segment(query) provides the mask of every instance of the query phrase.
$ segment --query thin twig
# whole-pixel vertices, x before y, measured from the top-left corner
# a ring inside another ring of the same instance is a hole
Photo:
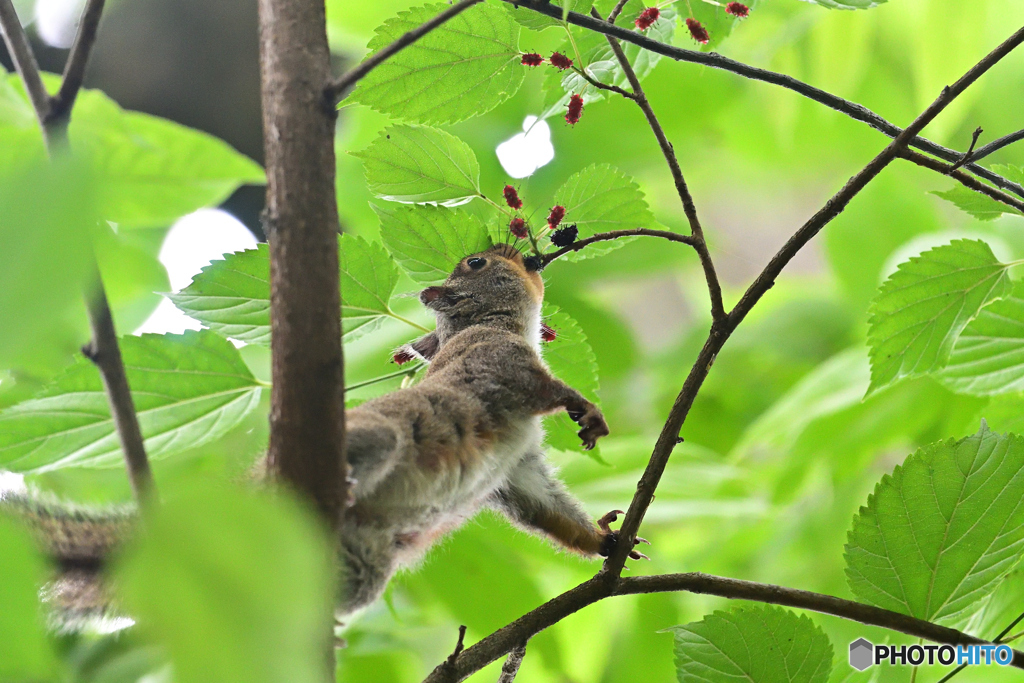
[[[950,176],[968,188],[1014,208],[1024,213],[1024,201],[981,182],[975,177],[960,170],[953,170],[951,165],[915,151],[903,148],[899,153],[900,157],[921,166]]]
[[[424,683],[457,683],[509,652],[528,638],[589,605],[609,597],[625,595],[668,592],[686,592],[781,605],[831,615],[869,625],[879,626],[931,641],[946,644],[986,644],[990,642],[954,629],[881,608],[814,592],[693,572],[637,577],[623,577],[597,576],[554,598],[468,648],[459,656],[437,667],[426,679]],[[1024,653],[1014,650],[1012,665],[1024,669]]]
[[[973,158],[972,155],[978,140],[980,136],[983,132],[983,128],[979,126],[975,130],[972,135],[972,139],[968,149],[951,167],[950,172],[957,170]]]
[[[96,364],[101,375],[125,460],[129,478],[137,501],[156,500],[156,491],[117,338],[116,331],[98,267],[85,297],[93,338],[81,351]],[[53,117],[53,100],[45,90],[36,61],[10,0],[0,0],[0,27],[17,70],[28,92],[41,128],[48,152],[51,156],[66,147],[66,125],[75,94],[81,85],[80,77],[73,74],[65,95],[71,97],[56,123]],[[73,72],[83,72],[99,19],[102,3],[91,0],[87,6],[75,40],[73,55],[79,61]],[[86,31],[92,36],[82,36]]]
[[[610,35],[605,36],[629,82],[633,92],[633,98],[644,114],[655,136],[668,165],[694,239],[693,247],[697,252],[703,268],[710,298],[712,319],[717,322],[726,318],[721,287],[706,242],[693,199],[690,193],[674,150],[656,116],[636,75],[618,41]],[[591,11],[595,18],[600,18],[597,10],[592,8]]]
[[[1024,138],[1024,128],[1015,132],[1002,137],[976,150],[971,157],[971,161],[976,162],[998,150]]]
[[[691,236],[667,231],[639,228],[634,228],[598,233],[588,238],[578,241],[542,256],[542,262],[545,266],[554,260],[569,253],[578,251],[594,243],[604,241],[619,239],[624,237],[640,235],[659,237],[672,241],[687,244],[693,246],[696,240]]]
[[[507,658],[502,667],[501,673],[497,683],[513,683],[525,656],[526,644],[521,644],[510,651]]]
[[[999,644],[1011,642],[1018,636],[1006,637],[1009,632],[1019,623],[1024,619],[1024,613],[1022,613],[996,636],[992,643]],[[945,683],[954,677],[965,668],[968,664],[961,664],[956,668],[938,681],[938,683]]]
[[[124,454],[128,474],[136,501],[146,501],[154,499],[155,486],[117,338],[108,302],[97,272],[96,283],[88,302],[89,317],[93,336],[89,344],[83,347],[82,351],[99,369]]]
[[[565,19],[569,23],[617,38],[674,60],[704,65],[738,74],[749,79],[768,83],[788,89],[864,123],[892,138],[902,133],[902,129],[865,107],[788,76],[742,63],[713,52],[701,52],[680,48],[654,40],[641,33],[611,24],[580,13],[570,12]],[[1003,189],[1024,197],[1024,187],[977,164],[969,163],[967,169]],[[953,163],[962,156],[961,152],[944,147],[924,138],[915,136],[908,145]],[[546,0],[503,0],[519,8],[527,9],[561,20],[561,11]]]
[[[609,14],[607,22],[613,25],[629,0],[619,0],[617,4]]]
[[[332,105],[336,105],[347,94],[348,90],[380,64],[392,56],[428,33],[482,0],[463,0],[418,27],[409,31],[387,46],[364,60],[348,72],[330,83],[325,90],[325,96]]]
[[[66,62],[61,84],[57,94],[51,100],[51,107],[45,121],[48,126],[57,125],[66,126],[77,96],[83,84],[85,71],[92,48],[95,43],[98,27],[106,0],[88,0],[83,12],[77,33]]]
[[[29,43],[27,35],[18,17],[11,0],[0,0],[0,32],[3,36],[15,68],[23,83],[41,127],[45,127],[45,122],[50,110],[50,98],[42,81],[37,62]]]
[[[591,85],[599,89],[614,92],[628,99],[635,100],[635,95],[617,86],[606,84],[592,77],[583,69],[573,66],[572,70],[578,74]]]

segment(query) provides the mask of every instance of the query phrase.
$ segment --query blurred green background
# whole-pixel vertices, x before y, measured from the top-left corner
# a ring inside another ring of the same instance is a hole
[[[631,562],[630,574],[700,571],[848,596],[842,552],[851,520],[879,478],[921,444],[974,433],[982,416],[996,432],[1020,427],[1020,413],[980,398],[955,395],[930,378],[907,381],[861,400],[867,386],[866,309],[880,282],[906,257],[959,236],[982,236],[1003,260],[1024,258],[1024,221],[1015,216],[980,223],[928,192],[952,188],[953,181],[904,162],[895,162],[798,256],[720,354],[686,424],[641,533],[652,541],[651,562]],[[643,85],[681,161],[721,276],[728,308],[790,234],[889,141],[871,128],[782,89],[709,68],[662,59]],[[595,516],[628,504],[659,430],[708,329],[706,288],[694,253],[681,245],[641,239],[596,260],[557,262],[544,272],[548,299],[579,322],[598,359],[601,403],[613,434],[601,442],[603,464],[575,453],[551,452],[568,486]],[[895,0],[866,11],[837,11],[797,0],[761,0],[715,49],[740,61],[786,73],[864,105],[901,127],[1024,20],[1024,4],[1011,0]],[[599,564],[570,557],[485,512],[435,548],[419,567],[393,580],[385,599],[346,627],[337,680],[417,682],[450,652],[462,623],[471,643],[593,574]],[[124,107],[163,116],[221,137],[250,158],[260,159],[254,3],[122,1],[109,7],[88,82]],[[0,236],[16,250],[0,249],[0,408],[35,395],[61,372],[88,336],[74,283],[79,274],[71,230],[58,236],[32,233],[44,246],[25,241],[23,226],[67,225],[99,190],[125,178],[104,173],[102,160],[72,174],[81,187],[50,176],[63,170],[24,170],[39,143],[14,94],[0,101]],[[570,617],[531,640],[518,681],[673,681],[672,636],[662,630],[723,607],[725,601],[686,593],[608,599]],[[610,163],[638,181],[658,221],[674,231],[687,229],[668,170],[640,110],[621,98],[587,105],[582,122],[571,128],[558,115],[549,119],[554,158],[517,184],[529,204],[542,207],[567,177],[591,163]],[[99,258],[121,333],[130,333],[144,321],[171,285],[158,255],[169,226],[188,212],[223,203],[260,239],[258,178],[242,160],[208,152],[222,167],[220,190],[172,205],[166,187],[154,212],[101,238],[116,258]],[[982,144],[1023,126],[1024,51],[1005,59],[923,132],[934,141],[963,151],[977,126],[985,128]],[[220,439],[153,464],[162,493],[191,490],[197,480],[237,481],[266,446],[266,393],[260,406]],[[390,121],[364,106],[342,104],[337,137],[339,210],[344,230],[377,241],[379,229],[360,161],[348,153],[365,148]],[[446,128],[472,146],[480,163],[482,186],[494,196],[509,179],[493,150],[544,109],[543,72],[536,72],[513,98],[484,116]],[[366,3],[328,0],[329,35],[339,71],[361,58],[374,27],[413,3],[391,0]],[[26,477],[28,484],[83,503],[127,502],[131,494],[122,469],[66,468]],[[346,377],[350,384],[390,372],[391,349],[410,338],[407,326],[388,322],[382,331],[346,345]],[[912,642],[900,636],[825,616],[814,616],[844,661],[845,644],[862,635],[876,642]],[[136,636],[129,634],[113,645],[109,637],[70,638],[64,650],[116,658]],[[547,53],[562,39],[558,29],[522,34],[522,50]],[[268,357],[262,347],[246,346],[240,351],[256,378],[267,379]],[[64,52],[40,39],[39,19],[34,30],[45,66],[57,71]],[[1024,144],[1003,149],[984,162],[1024,164]],[[911,669],[868,670],[883,680],[907,680]],[[362,399],[398,386],[397,379],[354,392]],[[399,312],[428,322],[411,297]],[[1016,672],[988,669],[983,680],[1010,680]],[[499,662],[469,680],[494,681]],[[81,680],[138,680],[96,677],[69,663]],[[868,680],[842,665],[833,677]],[[685,30],[676,30],[675,44],[694,47]],[[936,681],[944,672],[924,669],[918,680]],[[171,157],[185,143],[173,139],[165,149]],[[399,289],[415,293],[415,283],[403,278]]]

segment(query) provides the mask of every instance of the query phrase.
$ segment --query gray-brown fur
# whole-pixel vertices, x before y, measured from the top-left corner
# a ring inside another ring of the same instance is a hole
[[[418,561],[433,543],[487,506],[500,510],[521,528],[548,536],[566,548],[588,555],[608,554],[616,538],[604,522],[597,528],[559,481],[543,456],[542,416],[564,409],[582,426],[578,434],[588,448],[609,431],[598,408],[549,372],[539,353],[543,283],[538,274],[527,269],[519,252],[505,245],[463,259],[442,286],[425,289],[420,300],[437,314],[437,329],[412,347],[431,363],[422,382],[369,401],[346,412],[346,456],[352,470],[354,503],[344,513],[341,528],[341,557],[347,590],[338,611],[343,616],[378,599],[395,570]],[[73,513],[64,516],[23,505],[36,529],[45,537],[53,556],[69,561],[76,557],[102,558],[127,530],[124,515],[116,520]]]

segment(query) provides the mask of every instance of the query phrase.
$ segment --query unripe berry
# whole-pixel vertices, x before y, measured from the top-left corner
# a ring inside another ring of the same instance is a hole
[[[739,2],[729,2],[725,7],[725,12],[739,18],[746,18],[749,14],[749,7]]]
[[[697,42],[701,44],[706,44],[709,42],[710,38],[708,31],[699,21],[693,18],[687,18],[685,21],[692,38]]]
[[[543,57],[537,53],[526,53],[522,55],[521,63],[524,65],[533,67],[538,66],[544,62]]]
[[[517,210],[522,208],[523,203],[519,197],[516,188],[511,185],[506,185],[503,189],[503,194],[507,204],[511,208]]]
[[[548,225],[553,229],[559,225],[564,217],[565,213],[565,207],[556,204],[551,210],[547,219]]]
[[[636,28],[642,31],[651,27],[660,17],[660,10],[656,7],[650,7],[645,9],[644,9],[635,21]]]
[[[526,239],[528,236],[528,229],[524,220],[518,216],[510,220],[509,229],[512,235],[519,239]]]
[[[567,113],[565,117],[566,122],[574,126],[580,119],[582,114],[584,102],[582,96],[578,94],[573,94],[570,98],[568,105]]]
[[[564,70],[570,68],[574,62],[570,58],[558,52],[554,52],[551,56],[549,60],[551,64],[560,70]]]

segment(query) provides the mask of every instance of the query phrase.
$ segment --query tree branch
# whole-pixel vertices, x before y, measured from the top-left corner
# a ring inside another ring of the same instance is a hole
[[[551,600],[465,650],[454,660],[437,667],[425,681],[432,683],[460,681],[544,629],[591,603],[613,595],[666,590],[693,590],[738,599],[750,599],[810,609],[886,627],[941,642],[979,642],[970,635],[883,609],[808,592],[697,574],[621,578],[621,572],[640,525],[653,497],[686,416],[718,352],[755,304],[773,286],[777,276],[802,247],[845,208],[849,201],[889,164],[926,125],[985,72],[1024,41],[1023,27],[980,61],[953,85],[945,88],[936,100],[857,174],[785,243],[724,320],[713,322],[707,339],[675,400],[618,534],[620,542],[596,576]],[[1024,668],[1024,654],[1014,652],[1014,664]]]
[[[706,242],[691,193],[690,193],[674,150],[656,116],[636,75],[618,41],[610,35],[605,36],[633,91],[633,99],[643,112],[656,138],[668,165],[694,239],[693,245],[700,259],[709,291],[712,319],[717,322],[725,318],[725,313],[721,287]],[[597,10],[592,8],[591,13],[599,19]]]
[[[325,91],[326,98],[332,105],[336,105],[358,81],[379,65],[395,54],[416,41],[428,33],[482,0],[463,0],[418,27],[407,32],[392,43],[364,60],[344,75],[330,82]]]
[[[968,154],[967,162],[976,162],[998,150],[1024,138],[1024,129],[1022,129],[997,139]]]
[[[85,295],[93,340],[82,348],[82,353],[92,360],[100,372],[124,456],[128,474],[136,501],[156,500],[156,491],[117,338],[116,330],[99,271],[97,266],[90,292]],[[0,26],[13,61],[28,93],[41,128],[48,153],[52,155],[67,148],[66,130],[75,96],[81,85],[81,78],[103,7],[103,0],[89,0],[76,36],[71,56],[75,61],[74,65],[69,61],[66,73],[71,73],[70,81],[66,78],[61,87],[63,111],[55,115],[54,100],[47,93],[26,35],[10,0],[0,0]]]
[[[522,644],[514,648],[510,651],[506,660],[502,667],[501,673],[497,683],[513,683],[519,670],[525,655],[526,645]]]
[[[578,74],[591,85],[599,89],[614,92],[628,99],[633,100],[637,99],[635,95],[617,86],[606,84],[589,75],[584,69],[574,66],[571,69]]]
[[[92,48],[95,43],[98,27],[106,0],[88,0],[83,12],[77,33],[66,62],[61,84],[57,94],[51,100],[51,107],[46,118],[46,125],[58,125],[66,128],[77,95],[83,84],[85,71]]]
[[[868,125],[893,139],[902,133],[901,129],[865,107],[788,76],[742,63],[713,52],[707,53],[689,50],[658,42],[641,33],[607,23],[586,15],[570,11],[566,17],[568,23],[618,38],[674,60],[700,64],[738,74],[749,79],[768,83],[786,88]],[[972,162],[965,167],[970,171],[1002,188],[1024,198],[1024,187]],[[953,164],[963,155],[959,152],[939,145],[927,139],[915,136],[908,145],[934,155]],[[562,10],[546,0],[503,0],[519,8],[525,8],[562,21]]]
[[[425,679],[425,683],[457,683],[518,647],[528,638],[589,605],[609,597],[627,595],[666,592],[686,592],[779,605],[818,612],[869,625],[878,626],[935,642],[947,644],[986,644],[990,642],[953,629],[904,614],[861,603],[814,592],[694,572],[690,573],[618,578],[597,576],[560,595],[466,649],[457,657],[440,665]],[[1024,653],[1014,651],[1012,665],[1024,669]]]
[[[694,246],[695,240],[692,236],[666,231],[640,228],[611,231],[596,234],[588,238],[578,241],[542,256],[542,264],[546,265],[565,254],[578,251],[593,243],[612,240],[630,236],[642,235],[658,237],[673,241]]]
[[[975,177],[960,170],[954,170],[952,165],[943,162],[915,151],[907,149],[902,149],[897,156],[929,169],[950,176],[968,188],[1014,208],[1024,213],[1024,201],[996,189],[979,181]]]
[[[15,68],[23,83],[41,127],[45,129],[45,122],[50,110],[50,98],[42,81],[39,68],[25,32],[14,8],[11,0],[0,0],[0,28]]]
[[[270,247],[271,272],[272,380],[268,465],[277,478],[313,502],[328,527],[337,530],[347,493],[347,469],[344,459],[343,369],[337,236],[339,225],[335,193],[335,161],[333,141],[336,112],[324,101],[324,85],[330,77],[324,2],[320,0],[259,0],[260,54],[265,155],[268,184],[264,218]]]

